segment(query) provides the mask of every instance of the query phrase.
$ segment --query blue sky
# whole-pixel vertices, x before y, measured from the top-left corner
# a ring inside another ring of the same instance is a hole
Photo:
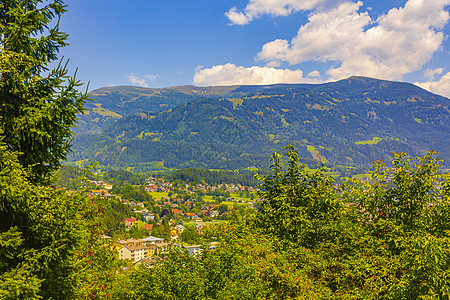
[[[307,82],[316,83],[337,80],[353,75],[361,75],[383,79],[409,81],[437,93],[450,97],[450,65],[449,16],[450,0],[366,0],[362,1],[334,0],[140,0],[120,1],[116,0],[77,0],[67,2],[69,11],[62,18],[62,29],[70,34],[69,40],[70,46],[62,49],[61,54],[70,59],[71,70],[78,66],[78,78],[85,82],[90,81],[90,90],[104,86],[133,85],[152,87],[163,87],[192,84],[202,86],[215,85],[288,83]]]

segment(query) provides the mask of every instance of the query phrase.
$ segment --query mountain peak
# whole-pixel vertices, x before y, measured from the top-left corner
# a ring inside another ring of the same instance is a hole
[[[92,94],[95,100],[86,104],[90,114],[81,116],[78,131],[79,135],[75,138],[73,160],[98,160],[105,165],[113,165],[123,167],[144,168],[164,161],[164,166],[174,168],[183,166],[233,169],[249,166],[264,166],[273,150],[295,141],[300,155],[315,165],[319,159],[333,165],[358,165],[381,159],[389,160],[391,153],[401,151],[418,156],[432,149],[439,151],[445,162],[450,162],[450,114],[448,110],[450,100],[426,91],[412,84],[357,76],[353,76],[340,81],[323,84],[284,84],[257,86],[207,87],[186,86],[160,89],[117,87],[109,93]]]

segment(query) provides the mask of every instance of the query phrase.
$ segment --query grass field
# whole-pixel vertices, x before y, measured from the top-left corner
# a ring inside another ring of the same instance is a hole
[[[166,192],[150,192],[150,195],[154,198],[152,199],[156,199],[160,200],[162,198],[168,197],[168,193]]]
[[[235,193],[231,193],[231,198],[232,196],[235,200],[242,199],[246,202],[252,201],[251,200],[251,199],[247,197],[239,195],[240,194]],[[255,196],[253,197],[256,197],[256,194],[254,194]]]
[[[203,201],[212,202],[216,201],[215,200],[214,201],[213,196],[208,195],[204,195],[203,197]]]
[[[231,207],[235,207],[244,205],[248,205],[245,203],[241,203],[230,201],[223,201],[222,204],[224,204],[228,206],[229,208]]]
[[[103,116],[107,116],[115,118],[122,118],[122,116],[121,115],[116,113],[112,111],[110,111],[102,107],[101,108],[102,104],[100,103],[92,103],[92,104],[97,107],[92,108],[93,111]]]
[[[371,174],[356,174],[358,175],[354,175],[353,174],[352,179],[369,179],[371,178]]]
[[[216,221],[206,222],[201,222],[204,223],[206,225],[211,225],[225,223],[228,221],[222,220],[214,220]],[[187,222],[183,222],[183,226],[185,226],[194,225],[198,223],[194,221],[191,221]]]
[[[378,144],[381,140],[382,142],[382,138],[378,137],[374,137],[372,140],[368,140],[355,142],[355,144],[362,145],[373,145]]]

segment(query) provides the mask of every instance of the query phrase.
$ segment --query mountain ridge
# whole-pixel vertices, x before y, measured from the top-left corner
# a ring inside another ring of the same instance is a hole
[[[449,99],[426,91],[412,84],[355,76],[337,82],[318,84],[283,84],[255,86],[210,87],[205,88],[189,86],[156,89],[128,88],[132,92],[126,93],[122,88],[108,89],[114,97],[99,96],[93,102],[117,114],[124,113],[120,118],[110,117],[109,123],[99,131],[81,134],[74,139],[74,154],[69,158],[73,161],[86,159],[98,160],[104,165],[143,169],[163,165],[170,168],[187,167],[197,167],[233,169],[252,166],[267,167],[268,156],[274,149],[296,140],[299,154],[312,164],[320,160],[335,166],[341,165],[356,166],[376,160],[389,158],[392,151],[402,151],[415,155],[422,155],[428,150],[438,150],[443,159],[450,160]],[[135,91],[142,91],[152,95],[145,97]]]

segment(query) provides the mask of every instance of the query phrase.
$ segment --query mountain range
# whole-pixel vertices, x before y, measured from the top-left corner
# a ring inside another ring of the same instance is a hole
[[[450,162],[450,100],[422,89],[410,83],[388,81],[362,77],[352,77],[340,81],[322,84],[283,84],[256,86],[200,87],[188,86],[154,89],[127,86],[103,88],[90,92],[92,101],[86,104],[86,114],[79,116],[78,128],[74,128],[73,152],[69,157],[69,161],[99,161],[103,166],[141,170],[169,168],[197,167],[215,169],[241,169],[249,167],[266,168],[270,165],[269,155],[276,149],[294,142],[301,158],[310,166],[322,161],[333,167],[354,168],[382,159],[389,160],[392,152],[402,151],[414,156],[424,154],[430,150],[436,150],[447,166]]]

